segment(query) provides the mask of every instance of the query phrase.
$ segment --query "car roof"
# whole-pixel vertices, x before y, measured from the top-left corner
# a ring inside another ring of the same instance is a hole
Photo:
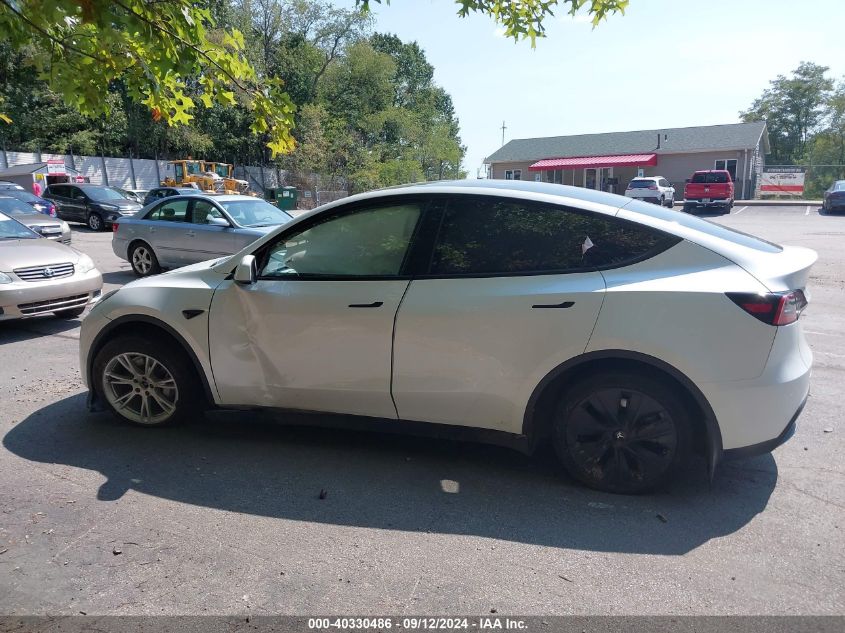
[[[657,180],[663,178],[662,176],[638,176],[631,179],[634,180]]]

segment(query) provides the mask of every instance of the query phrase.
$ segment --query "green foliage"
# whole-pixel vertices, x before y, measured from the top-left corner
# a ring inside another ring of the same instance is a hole
[[[772,164],[788,165],[797,163],[805,158],[808,145],[823,119],[826,103],[834,83],[825,75],[829,68],[804,61],[788,76],[780,75],[770,82],[770,88],[754,101],[748,110],[740,113],[743,121],[767,120],[772,153],[766,162]]]
[[[533,48],[538,37],[545,37],[544,21],[549,17],[554,16],[554,11],[559,7],[564,7],[567,13],[574,16],[580,9],[585,9],[592,18],[592,22],[595,27],[610,14],[624,13],[630,0],[455,0],[459,6],[458,15],[462,17],[468,16],[470,12],[486,14],[492,17],[505,28],[504,34],[517,40],[529,39]],[[368,8],[371,0],[357,0],[362,7]],[[378,4],[383,0],[372,0]],[[385,0],[386,5],[390,0]]]
[[[0,0],[0,34],[13,50],[25,52],[26,62],[51,89],[84,114],[92,116],[107,116],[111,111],[109,99],[104,99],[113,82],[120,80],[128,97],[148,107],[154,119],[173,125],[191,123],[198,102],[209,108],[215,103],[231,106],[238,100],[252,113],[251,131],[266,136],[268,146],[274,154],[293,150],[294,142],[290,132],[293,122],[294,107],[278,79],[266,77],[259,81],[254,69],[244,58],[244,36],[237,30],[216,31],[214,18],[207,2],[191,0]]]

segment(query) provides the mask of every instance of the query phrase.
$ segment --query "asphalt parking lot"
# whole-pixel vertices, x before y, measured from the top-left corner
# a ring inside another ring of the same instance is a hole
[[[284,426],[283,420],[243,413],[214,413],[178,429],[139,429],[116,423],[106,414],[88,414],[78,371],[78,321],[36,320],[0,325],[0,614],[489,614],[493,608],[500,614],[845,614],[845,401],[845,216],[820,215],[818,207],[747,206],[713,220],[778,242],[814,248],[820,255],[809,285],[811,304],[803,320],[816,359],[812,393],[794,438],[770,455],[722,466],[711,486],[697,463],[667,491],[638,498],[595,493],[563,478],[547,455],[532,460],[504,449],[477,445]],[[109,235],[75,227],[74,245],[93,257],[110,289],[133,279],[129,266],[112,255]]]

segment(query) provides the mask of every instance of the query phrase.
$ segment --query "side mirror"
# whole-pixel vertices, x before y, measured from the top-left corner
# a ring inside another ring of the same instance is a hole
[[[254,255],[245,255],[240,262],[234,272],[234,279],[237,284],[248,285],[254,284],[257,278],[256,261]]]
[[[213,226],[225,227],[229,227],[232,225],[225,218],[212,216],[206,218],[206,224]]]

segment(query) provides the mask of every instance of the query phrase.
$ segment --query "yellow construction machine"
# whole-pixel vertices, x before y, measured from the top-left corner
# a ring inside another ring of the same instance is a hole
[[[233,178],[233,166],[230,164],[188,159],[168,161],[167,176],[161,184],[165,186],[191,186],[208,193],[225,193],[232,194],[243,193],[253,195],[246,181]]]

